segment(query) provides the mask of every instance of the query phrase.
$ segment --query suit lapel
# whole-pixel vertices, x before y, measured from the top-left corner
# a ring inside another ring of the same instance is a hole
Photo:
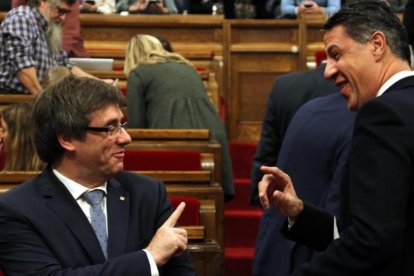
[[[90,256],[93,263],[101,263],[105,261],[105,259],[95,234],[88,220],[75,200],[63,184],[56,177],[53,173],[50,168],[47,168],[41,176],[41,182],[39,186],[45,201],[45,205],[53,211],[73,234],[80,244]]]
[[[115,257],[124,254],[126,249],[127,236],[128,232],[130,200],[129,199],[129,193],[123,189],[120,183],[116,179],[112,178],[108,183],[107,188],[108,195],[107,196],[108,233],[109,234],[108,245],[108,257]]]

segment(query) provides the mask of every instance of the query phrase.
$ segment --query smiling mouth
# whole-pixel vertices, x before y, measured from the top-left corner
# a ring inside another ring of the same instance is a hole
[[[346,85],[348,82],[346,81],[340,81],[336,83],[335,84],[338,88],[342,90]]]

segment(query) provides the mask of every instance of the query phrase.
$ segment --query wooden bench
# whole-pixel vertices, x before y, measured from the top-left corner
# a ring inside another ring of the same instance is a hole
[[[167,190],[175,195],[196,197],[202,200],[214,200],[216,208],[216,222],[218,226],[216,228],[215,239],[221,246],[223,239],[223,232],[222,228],[224,213],[224,197],[221,185],[221,146],[219,142],[210,139],[209,130],[205,129],[127,129],[133,141],[125,149],[146,150],[178,150],[199,151],[202,155],[205,161],[202,165],[202,171],[198,172],[176,172],[178,173],[162,171],[152,172],[151,176],[164,180],[167,185]],[[151,175],[146,170],[143,174]]]
[[[301,39],[299,33],[299,20],[242,20],[228,20],[224,21],[225,53],[225,81],[224,86],[227,93],[224,97],[227,102],[228,122],[228,132],[229,140],[240,140],[255,141],[259,139],[265,109],[272,86],[275,80],[279,75],[299,70],[300,64],[300,47]]]

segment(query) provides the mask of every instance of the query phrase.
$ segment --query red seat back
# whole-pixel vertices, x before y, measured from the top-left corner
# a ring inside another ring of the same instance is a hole
[[[179,226],[191,226],[200,225],[200,203],[198,199],[194,197],[193,197],[192,197],[170,196],[170,199],[173,206],[175,209],[181,202],[185,202],[186,204],[185,210],[183,212],[178,221]]]
[[[127,170],[141,171],[156,170],[179,170],[194,171],[201,170],[201,153],[197,151],[175,150],[140,150],[126,149],[125,153],[124,162],[124,169]]]
[[[257,146],[257,142],[241,141],[229,141],[229,148],[232,162],[233,174],[235,179],[250,179],[252,167],[252,163],[256,150]]]

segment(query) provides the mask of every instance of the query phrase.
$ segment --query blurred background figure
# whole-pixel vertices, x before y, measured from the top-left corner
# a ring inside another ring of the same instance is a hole
[[[62,46],[65,51],[69,57],[89,57],[88,53],[84,47],[84,42],[81,33],[80,19],[79,18],[80,9],[79,5],[81,0],[76,0],[74,4],[69,8],[71,9],[70,13],[66,14],[65,18],[62,22]],[[26,5],[27,0],[11,0],[12,8],[15,8],[21,5]]]
[[[32,107],[32,103],[20,103],[16,104],[12,104],[8,106],[0,112],[0,153],[5,159],[5,163],[4,168],[0,168],[6,171],[34,171],[43,170],[44,164],[39,158],[36,153],[33,141],[32,132],[33,126],[31,118]]]
[[[116,4],[115,0],[80,0],[80,11],[83,13],[99,13],[106,14],[115,13],[116,11]]]
[[[222,150],[222,178],[221,182],[226,199],[228,200],[234,197],[233,177],[226,130],[215,107],[207,95],[203,82],[191,63],[179,54],[167,52],[157,38],[149,35],[135,35],[129,42],[127,47],[124,67],[124,71],[128,75],[127,86],[128,126],[134,128],[209,129],[211,134],[211,138],[220,142]]]
[[[178,9],[176,5],[174,0],[119,0],[116,5],[116,11],[121,12],[126,11],[130,13],[158,14],[167,14],[169,13],[174,14],[178,13]]]
[[[164,37],[160,36],[155,37],[161,42],[162,46],[166,51],[170,52],[174,52],[173,48],[169,40]]]
[[[328,16],[338,12],[341,7],[341,0],[281,0],[280,8],[281,12],[279,18],[295,18],[303,14],[323,14]]]

